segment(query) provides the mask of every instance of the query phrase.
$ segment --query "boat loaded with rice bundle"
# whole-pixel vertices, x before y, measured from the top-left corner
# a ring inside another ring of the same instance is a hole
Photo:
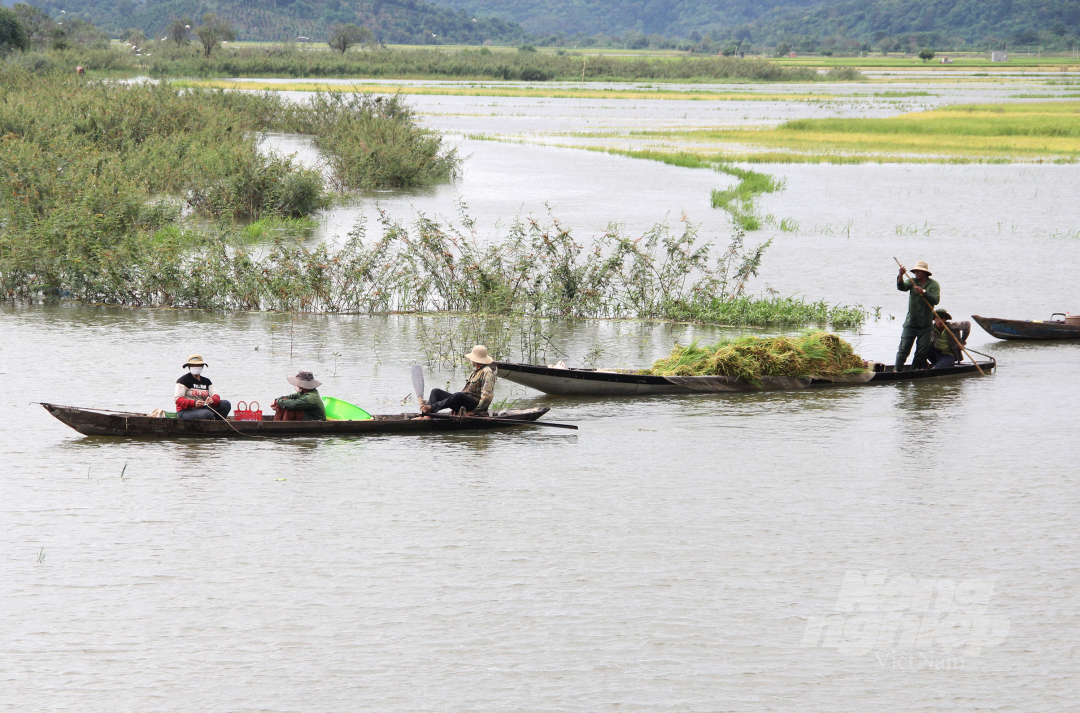
[[[977,363],[963,363],[948,367],[897,371],[893,365],[863,360],[846,340],[825,331],[813,331],[794,337],[744,337],[704,347],[695,342],[687,346],[676,345],[669,356],[656,361],[651,368],[597,369],[569,368],[562,364],[547,366],[496,362],[499,377],[552,395],[617,396],[793,390],[809,388],[876,384],[976,374],[981,370],[988,373],[996,367],[995,359]]]

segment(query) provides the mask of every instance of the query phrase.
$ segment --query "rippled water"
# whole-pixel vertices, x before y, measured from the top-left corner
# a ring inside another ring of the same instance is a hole
[[[297,316],[0,304],[0,370],[9,386],[2,401],[0,530],[4,533],[0,577],[0,710],[377,711],[635,710],[662,711],[1074,710],[1080,601],[1076,405],[1080,400],[1080,342],[1026,345],[997,342],[977,328],[971,344],[1000,361],[993,377],[811,392],[670,397],[622,401],[546,397],[500,381],[496,398],[553,407],[548,419],[579,424],[580,431],[538,430],[444,436],[168,442],[81,437],[30,400],[142,410],[168,405],[179,366],[192,351],[202,353],[226,398],[268,401],[290,390],[284,376],[306,367],[327,383],[321,390],[383,414],[410,410],[408,367],[421,358],[420,317]],[[893,288],[893,256],[930,260],[952,313],[1045,318],[1053,311],[1076,310],[1077,214],[1073,166],[783,166],[789,188],[765,202],[767,210],[801,221],[799,234],[776,233],[757,286],[883,307],[883,319],[846,336],[866,358],[891,359],[906,299]],[[726,176],[572,150],[477,142],[458,185],[382,199],[394,211],[451,212],[458,194],[486,227],[548,201],[584,237],[615,219],[635,230],[683,210],[720,239],[729,234],[724,215],[707,207],[708,191]],[[604,364],[647,364],[677,341],[718,338],[725,330],[628,322],[558,325],[552,344],[572,364],[599,349]],[[917,618],[929,638],[911,646],[866,636],[869,620],[850,609],[845,573],[879,571],[893,584],[919,580],[934,593],[934,608],[872,589],[860,601]],[[977,653],[932,624],[951,602],[998,633]],[[838,641],[808,635],[808,625],[829,615]],[[428,370],[428,386],[460,383],[463,374]],[[345,211],[328,219],[327,238],[356,217]],[[979,591],[974,603],[951,591]]]

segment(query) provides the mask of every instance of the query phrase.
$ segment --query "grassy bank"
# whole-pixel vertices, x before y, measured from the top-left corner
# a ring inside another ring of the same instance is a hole
[[[786,67],[770,61],[713,56],[633,56],[554,54],[535,52],[491,52],[485,48],[455,51],[420,48],[397,50],[350,51],[346,53],[302,50],[290,45],[219,48],[207,59],[197,50],[158,42],[149,53],[137,56],[117,48],[72,50],[12,54],[6,61],[39,71],[51,70],[72,71],[77,64],[92,72],[149,74],[156,77],[359,77],[387,79],[451,79],[536,81],[562,80],[567,81],[686,81],[801,82],[829,79],[812,68]],[[848,67],[831,79],[857,79]]]
[[[966,162],[1032,160],[1072,162],[1080,158],[1080,101],[952,106],[886,118],[804,119],[787,122],[772,129],[704,130],[668,132],[634,132],[634,136],[700,143],[715,143],[719,154],[712,151],[689,152],[703,161],[850,163],[881,161],[898,162]],[[726,145],[738,147],[729,152],[723,150]]]

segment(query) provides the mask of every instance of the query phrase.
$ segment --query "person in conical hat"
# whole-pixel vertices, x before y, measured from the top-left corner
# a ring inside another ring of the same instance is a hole
[[[925,261],[919,260],[911,271],[912,279],[905,279],[906,268],[900,266],[896,284],[898,290],[909,292],[908,309],[895,361],[895,371],[901,371],[913,346],[915,346],[915,353],[912,359],[911,369],[926,368],[928,355],[932,341],[934,322],[933,308],[926,303],[936,306],[940,301],[940,284],[931,278],[932,273]]]
[[[453,413],[459,413],[463,408],[467,415],[475,415],[486,416],[492,400],[496,377],[495,372],[489,365],[494,361],[489,355],[486,346],[476,345],[464,358],[473,364],[474,370],[468,378],[462,391],[451,393],[441,389],[432,389],[426,402],[421,404],[422,414],[435,413],[449,408]]]
[[[313,421],[326,421],[325,405],[317,389],[322,383],[315,379],[312,372],[301,370],[294,376],[287,377],[287,381],[294,386],[295,393],[280,397],[274,400],[271,406],[275,412],[274,421],[292,421],[296,420]]]
[[[188,371],[176,381],[174,397],[178,418],[189,420],[202,420],[225,419],[231,411],[231,402],[221,399],[211,381],[201,373],[208,366],[199,354],[192,354],[182,367]]]

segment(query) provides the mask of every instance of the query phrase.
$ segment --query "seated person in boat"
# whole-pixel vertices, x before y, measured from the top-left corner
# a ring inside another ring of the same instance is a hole
[[[447,409],[456,414],[463,410],[469,415],[477,415],[486,416],[492,401],[496,375],[489,365],[494,361],[489,355],[486,346],[476,345],[469,354],[463,356],[472,363],[474,369],[461,392],[451,393],[441,389],[432,389],[427,402],[421,404],[422,414],[435,413]]]
[[[272,407],[275,412],[274,421],[326,421],[325,407],[317,388],[322,382],[315,380],[312,372],[304,371],[299,371],[296,376],[287,377],[287,381],[295,387],[295,393],[280,397],[274,400]]]
[[[201,374],[207,365],[198,354],[193,354],[183,366],[188,372],[176,380],[175,401],[178,419],[201,420],[226,419],[231,410],[231,403],[220,398],[210,380]]]
[[[932,368],[942,368],[952,366],[961,361],[962,357],[961,344],[965,345],[971,330],[971,323],[967,321],[953,321],[950,312],[939,308],[935,313],[934,327],[931,345],[928,356]],[[945,326],[952,332],[952,338],[946,330]]]

